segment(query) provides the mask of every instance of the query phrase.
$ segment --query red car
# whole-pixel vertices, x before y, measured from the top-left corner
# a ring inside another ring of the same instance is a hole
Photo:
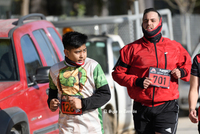
[[[63,50],[63,45],[59,34],[52,23],[46,21],[45,16],[41,14],[30,14],[17,19],[12,19],[0,20],[0,126],[1,134],[6,134],[10,133],[15,134],[21,134],[58,133],[58,112],[51,112],[48,107],[47,102],[48,94],[48,90],[49,86],[47,81],[43,81],[48,79],[48,67],[45,68],[44,66],[51,66],[56,63],[64,59]],[[41,78],[40,73],[46,74],[46,78]]]

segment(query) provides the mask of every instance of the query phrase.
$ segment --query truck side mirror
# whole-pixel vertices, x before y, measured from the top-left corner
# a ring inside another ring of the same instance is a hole
[[[45,83],[49,82],[49,74],[50,66],[46,66],[44,67],[40,67],[36,69],[36,73],[34,77],[35,82],[40,83]]]

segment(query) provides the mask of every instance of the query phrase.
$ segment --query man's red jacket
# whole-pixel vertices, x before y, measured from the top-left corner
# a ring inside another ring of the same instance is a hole
[[[185,81],[189,81],[190,77],[191,65],[191,58],[187,51],[183,48],[181,44],[173,40],[168,39],[163,37],[156,43],[151,43],[144,37],[140,39],[123,47],[120,51],[121,59],[122,63],[127,66],[122,66],[120,65],[116,66],[112,74],[113,79],[118,83],[123,86],[127,87],[129,96],[137,102],[139,102],[146,106],[156,106],[162,104],[166,101],[178,99],[179,95],[178,86],[178,79],[176,79],[171,75],[170,85],[169,89],[165,88],[152,86],[150,85],[147,89],[143,89],[136,85],[136,78],[143,78],[148,77],[149,73],[149,68],[154,67],[171,70],[171,71],[176,68],[183,70],[185,75],[181,79]]]

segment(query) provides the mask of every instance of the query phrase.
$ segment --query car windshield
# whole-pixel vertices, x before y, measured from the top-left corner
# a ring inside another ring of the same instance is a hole
[[[108,73],[108,65],[107,61],[108,63],[107,56],[107,51],[105,42],[99,42],[101,41],[93,42],[89,42],[89,40],[86,44],[87,50],[87,57],[91,58],[97,61],[101,66],[104,72],[104,73]]]
[[[10,39],[0,39],[0,81],[10,81],[17,80],[16,69],[14,62],[13,50],[12,47]]]

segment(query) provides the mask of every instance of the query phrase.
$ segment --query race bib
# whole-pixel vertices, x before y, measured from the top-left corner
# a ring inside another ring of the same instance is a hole
[[[82,109],[80,109],[74,110],[71,106],[68,99],[68,95],[62,95],[61,104],[61,110],[63,114],[65,114],[78,115],[82,114]],[[79,95],[73,95],[73,97],[76,97],[80,99],[82,97]]]
[[[164,69],[152,67],[150,67],[149,72],[149,78],[153,78],[151,85],[154,86],[166,88],[169,88],[170,84],[171,75],[170,74],[171,70]]]

